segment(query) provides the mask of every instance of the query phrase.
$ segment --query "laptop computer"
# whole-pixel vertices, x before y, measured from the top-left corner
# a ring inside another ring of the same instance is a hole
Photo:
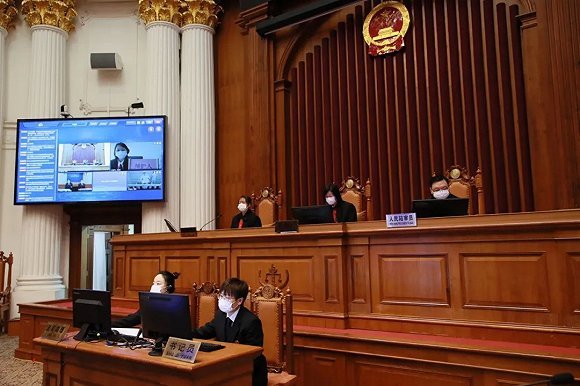
[[[169,220],[165,219],[164,220],[168,228],[171,232],[179,232]]]
[[[321,205],[317,206],[312,206],[294,207],[291,209],[293,218],[298,220],[299,224],[312,224],[329,223],[333,222],[330,206],[328,205]]]
[[[469,199],[465,198],[452,198],[448,199],[436,199],[414,200],[412,206],[412,212],[416,213],[417,218],[442,217],[451,216],[460,216],[468,214],[468,209]]]

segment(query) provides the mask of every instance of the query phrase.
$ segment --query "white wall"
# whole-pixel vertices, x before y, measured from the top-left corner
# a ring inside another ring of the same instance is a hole
[[[69,33],[67,53],[68,58],[67,79],[67,100],[61,103],[68,104],[70,113],[75,117],[118,116],[123,112],[97,112],[87,115],[80,110],[81,99],[95,110],[125,109],[139,98],[147,106],[144,93],[146,89],[145,68],[145,27],[138,17],[138,0],[76,0],[76,10],[78,14],[76,21],[76,30]],[[19,275],[19,252],[22,237],[26,235],[26,230],[21,229],[22,219],[22,209],[13,205],[13,195],[16,124],[17,118],[27,118],[28,94],[28,77],[31,41],[31,31],[21,15],[14,29],[10,29],[6,42],[6,54],[4,59],[6,64],[4,99],[4,138],[0,138],[0,249],[15,252],[13,279],[14,285]],[[116,52],[120,54],[124,67],[122,71],[104,71],[90,70],[90,52]],[[63,223],[63,239],[60,274],[64,277],[65,285],[68,281],[68,247],[69,239],[68,218]]]

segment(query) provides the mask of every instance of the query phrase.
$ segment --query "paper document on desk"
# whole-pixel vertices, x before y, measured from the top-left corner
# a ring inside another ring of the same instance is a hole
[[[131,336],[136,337],[140,329],[138,328],[112,328],[112,330],[114,330],[118,332],[122,335]]]

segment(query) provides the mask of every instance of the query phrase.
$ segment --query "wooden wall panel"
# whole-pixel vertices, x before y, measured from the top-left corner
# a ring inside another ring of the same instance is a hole
[[[394,255],[378,254],[379,264],[379,297],[378,302],[382,304],[401,304],[431,306],[450,306],[447,255],[434,256],[430,255]]]
[[[566,257],[567,261],[568,279],[569,287],[568,291],[572,294],[574,294],[572,301],[572,313],[580,315],[580,253],[576,252],[568,253]]]
[[[202,277],[201,262],[197,256],[175,256],[167,255],[165,258],[165,270],[172,272],[178,272],[181,274],[175,283],[177,292],[186,292],[190,291],[194,282],[201,283],[206,277]]]
[[[459,372],[451,372],[447,369],[438,368],[437,370],[424,368],[415,364],[408,364],[407,366],[397,365],[384,361],[373,360],[358,358],[349,362],[350,370],[353,374],[356,384],[363,385],[378,385],[382,384],[393,385],[418,386],[428,385],[431,386],[471,386],[473,381],[473,377],[464,375]]]
[[[483,253],[479,254],[460,254],[462,273],[461,281],[463,287],[462,291],[464,298],[464,307],[503,310],[525,310],[546,312],[550,311],[548,269],[546,255],[542,253],[509,254],[501,253]],[[514,281],[515,274],[519,277],[518,282]],[[498,284],[493,286],[488,285],[492,282]]]
[[[344,19],[325,33],[313,33],[308,27],[294,32],[304,35],[292,49],[296,54],[287,56],[281,68],[288,69],[277,76],[290,82],[289,103],[275,108],[287,109],[290,117],[287,130],[288,152],[286,162],[288,179],[288,207],[322,203],[320,188],[330,181],[340,182],[348,174],[373,182],[375,217],[410,210],[411,200],[428,196],[427,179],[433,171],[442,171],[453,163],[467,166],[473,174],[479,165],[483,170],[487,212],[533,211],[532,192],[527,188],[532,182],[526,116],[518,6],[492,0],[444,1],[427,0],[419,2],[406,2],[411,14],[411,26],[405,39],[406,47],[399,53],[377,57],[367,55],[362,33],[363,18],[378,1],[367,1],[342,13]]]
[[[141,254],[138,256],[127,255],[128,260],[129,258],[127,275],[128,275],[130,286],[126,288],[127,294],[132,293],[136,294],[139,291],[146,291],[150,289],[153,277],[160,269],[161,265],[159,256],[148,256],[145,254]]]

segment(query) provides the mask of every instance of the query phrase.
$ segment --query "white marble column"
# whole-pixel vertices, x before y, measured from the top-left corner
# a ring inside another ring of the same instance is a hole
[[[5,92],[4,91],[4,85],[5,63],[5,41],[8,33],[6,29],[0,26],[0,161],[2,158],[3,130],[4,128],[4,117],[3,113],[4,99]]]
[[[162,203],[144,203],[142,211],[142,233],[148,233],[163,232],[167,231],[164,221],[165,217],[175,225],[180,225],[180,200],[179,191],[180,181],[179,177],[180,161],[180,95],[179,72],[179,60],[180,28],[174,23],[162,21],[153,21],[148,23],[146,27],[147,49],[147,73],[145,81],[147,82],[147,94],[145,104],[145,109],[148,115],[167,115],[168,121],[165,137],[166,142],[165,151],[165,190],[166,201]]]
[[[20,275],[17,279],[12,304],[15,308],[18,303],[34,302],[64,298],[66,294],[63,279],[59,272],[61,253],[61,244],[63,228],[63,213],[62,206],[52,205],[40,205],[36,206],[25,206],[23,212],[21,256],[17,256],[20,263]],[[31,26],[32,36],[28,104],[29,118],[49,118],[58,116],[60,105],[65,102],[65,70],[66,44],[68,33],[59,28],[46,25]]]
[[[186,225],[200,227],[216,217],[216,175],[215,160],[216,156],[215,127],[214,53],[213,43],[214,27],[217,23],[217,13],[222,11],[213,1],[206,1],[204,6],[198,9],[192,23],[187,23],[186,17],[182,29],[182,42],[181,59],[182,67],[181,86],[182,92],[181,103],[182,107],[181,124],[182,128],[181,139],[181,222]],[[207,225],[204,229],[215,229],[215,221]]]
[[[4,138],[4,110],[3,112],[5,92],[4,89],[4,84],[6,53],[6,38],[8,34],[7,30],[13,26],[16,17],[18,13],[17,8],[16,10],[14,0],[2,0],[0,3],[0,163],[2,158],[2,149]],[[0,248],[3,244],[3,240],[0,240]],[[2,214],[0,209],[0,211],[0,217]]]

